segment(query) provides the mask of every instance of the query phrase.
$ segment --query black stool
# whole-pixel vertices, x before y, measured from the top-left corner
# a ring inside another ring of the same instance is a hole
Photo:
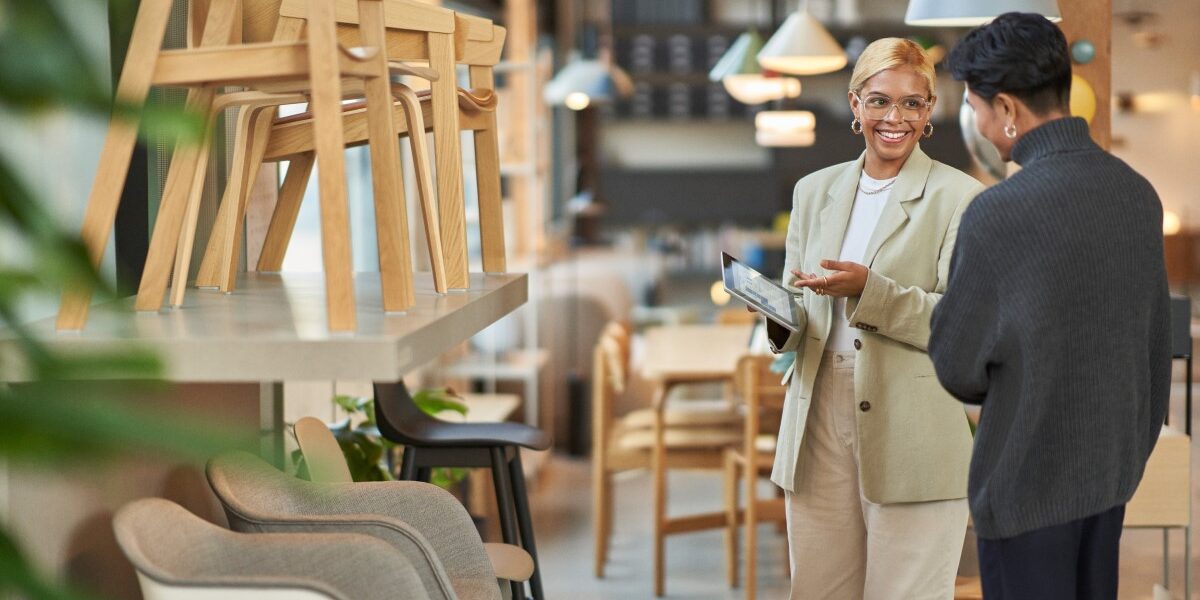
[[[450,423],[430,417],[415,404],[404,383],[400,381],[395,383],[374,383],[376,422],[383,437],[404,446],[400,479],[430,482],[431,468],[462,467],[491,467],[498,507],[499,522],[504,543],[518,544],[517,528],[521,546],[532,556],[535,567],[529,582],[534,600],[544,600],[539,567],[520,453],[522,447],[534,450],[547,450],[551,444],[550,436],[538,428],[518,423]],[[512,582],[514,600],[525,598],[521,582]],[[514,502],[516,518],[514,528],[513,511]]]

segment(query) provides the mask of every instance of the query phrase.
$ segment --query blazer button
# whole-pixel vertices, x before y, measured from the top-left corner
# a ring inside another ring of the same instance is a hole
[[[862,412],[866,412],[871,409],[871,405],[869,401],[864,401],[859,402],[859,407]]]
[[[862,345],[861,340],[856,338],[853,342],[853,345],[856,350],[860,350],[862,349]]]

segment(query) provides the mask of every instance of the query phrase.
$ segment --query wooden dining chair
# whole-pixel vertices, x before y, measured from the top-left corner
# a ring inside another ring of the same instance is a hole
[[[223,201],[217,220],[221,225],[212,234],[197,279],[197,285],[232,291],[237,255],[236,247],[249,193],[249,179],[262,162],[290,161],[289,171],[280,189],[256,268],[260,272],[280,271],[312,167],[311,118],[310,112],[275,120],[266,130],[262,147],[250,154],[248,166],[236,172],[243,178],[236,186],[232,180],[226,191],[240,193],[238,202]],[[472,89],[457,89],[458,127],[474,134],[484,272],[504,272],[506,268],[500,178],[493,69],[503,50],[505,30],[482,18],[455,13],[454,48],[458,62],[469,66]],[[465,238],[450,225],[453,221],[438,217],[448,209],[446,200],[440,200],[438,215],[429,209],[430,190],[424,135],[410,135],[414,131],[433,131],[436,137],[435,89],[414,93],[406,88],[397,91],[397,111],[403,110],[406,122],[397,121],[398,134],[411,142],[431,257],[445,249],[447,263],[462,262],[448,256],[457,251],[444,240]],[[356,146],[366,141],[366,115],[360,103],[343,105],[347,146]],[[401,33],[389,29],[389,60],[428,60],[422,46],[403,39]],[[461,156],[445,156],[447,145],[435,146],[438,165],[451,164],[450,168],[461,169]],[[446,292],[446,277],[440,277],[438,260],[434,262],[435,290]],[[227,212],[227,207],[242,207],[237,217]],[[433,239],[443,242],[435,246]]]
[[[296,0],[308,3],[303,40],[242,45],[238,37],[243,6],[240,0],[210,0],[199,3],[203,10],[193,12],[193,28],[200,42],[196,47],[178,50],[161,50],[172,0],[145,0],[139,7],[117,93],[119,101],[140,109],[145,103],[151,85],[189,88],[187,108],[199,114],[210,114],[220,86],[240,85],[252,88],[270,83],[270,93],[302,93],[308,97],[318,126],[314,128],[315,152],[320,169],[321,208],[328,325],[333,332],[356,329],[353,275],[351,268],[340,106],[343,96],[342,78],[362,80],[377,125],[375,136],[394,140],[388,66],[382,49],[385,14],[382,0],[350,0],[338,4],[314,0]],[[187,208],[187,202],[204,149],[203,144],[181,146],[174,154],[162,196],[135,308],[154,312],[161,308]],[[112,226],[137,135],[137,123],[117,118],[111,121],[84,220],[82,238],[93,262],[98,264]],[[83,286],[65,290],[56,325],[60,329],[80,329],[85,323],[92,290]],[[350,49],[337,42],[336,10],[354,10],[356,5],[370,47]],[[386,297],[404,284],[399,272],[382,272]],[[395,222],[384,222],[378,227],[393,247],[400,230]],[[394,171],[396,160],[382,162]],[[197,19],[205,24],[198,30]]]
[[[594,574],[598,579],[604,576],[613,524],[613,476],[621,472],[651,468],[654,442],[653,413],[641,408],[619,416],[613,410],[617,397],[626,391],[632,340],[631,332],[623,325],[614,322],[607,325],[593,352],[593,397],[592,432]],[[666,431],[664,436],[668,469],[699,469],[718,470],[722,468],[724,448],[741,441],[740,416],[728,407],[722,409],[694,400],[665,410]]]
[[[724,458],[725,474],[726,533],[725,537],[727,578],[731,588],[738,585],[738,525],[745,526],[745,600],[753,600],[757,595],[757,525],[764,521],[782,523],[785,518],[783,498],[774,497],[767,499],[758,497],[757,486],[760,478],[771,471],[774,458],[776,442],[786,389],[780,382],[780,376],[770,370],[775,356],[750,354],[742,357],[738,362],[734,383],[736,397],[742,402],[744,418],[741,443],[726,449]],[[739,486],[745,500],[739,504]]]

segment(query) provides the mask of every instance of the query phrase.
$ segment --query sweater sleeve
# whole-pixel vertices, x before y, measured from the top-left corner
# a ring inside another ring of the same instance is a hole
[[[1149,405],[1151,417],[1146,434],[1145,458],[1148,458],[1158,439],[1168,411],[1171,388],[1172,353],[1170,297],[1164,267],[1159,288],[1151,317],[1147,353],[1150,390]]]
[[[986,397],[989,385],[989,368],[995,364],[994,351],[1000,329],[1000,315],[994,275],[981,239],[983,231],[969,218],[973,211],[968,211],[959,230],[959,239],[950,264],[948,285],[944,294],[932,312],[931,327],[928,350],[940,382],[946,390],[961,401],[981,405]]]
[[[979,190],[977,187],[964,197],[954,211],[939,250],[937,270],[937,281],[933,290],[929,291],[916,286],[904,286],[886,276],[870,270],[861,296],[847,298],[846,308],[848,321],[851,326],[877,333],[923,350],[927,349],[930,332],[930,323],[933,310],[941,298],[946,287],[952,253],[956,242],[962,214]]]
[[[792,270],[801,268],[807,232],[803,226],[800,214],[802,181],[797,184],[793,196],[793,206],[790,217],[785,247],[785,266],[781,282],[783,286],[797,294],[793,300],[799,304],[798,316],[800,332],[793,332],[764,316],[767,328],[767,336],[773,351],[777,353],[793,352],[798,349],[804,337],[804,332],[807,322],[807,315],[801,298],[802,290],[789,285]]]

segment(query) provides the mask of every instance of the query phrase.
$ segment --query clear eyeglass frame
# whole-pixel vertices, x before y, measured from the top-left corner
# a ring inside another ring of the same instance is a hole
[[[865,99],[854,93],[859,102],[865,116],[873,120],[886,120],[894,108],[897,110],[902,120],[908,122],[919,121],[924,118],[932,105],[932,99],[915,96],[907,96],[894,101],[888,96],[877,94],[871,94]]]

